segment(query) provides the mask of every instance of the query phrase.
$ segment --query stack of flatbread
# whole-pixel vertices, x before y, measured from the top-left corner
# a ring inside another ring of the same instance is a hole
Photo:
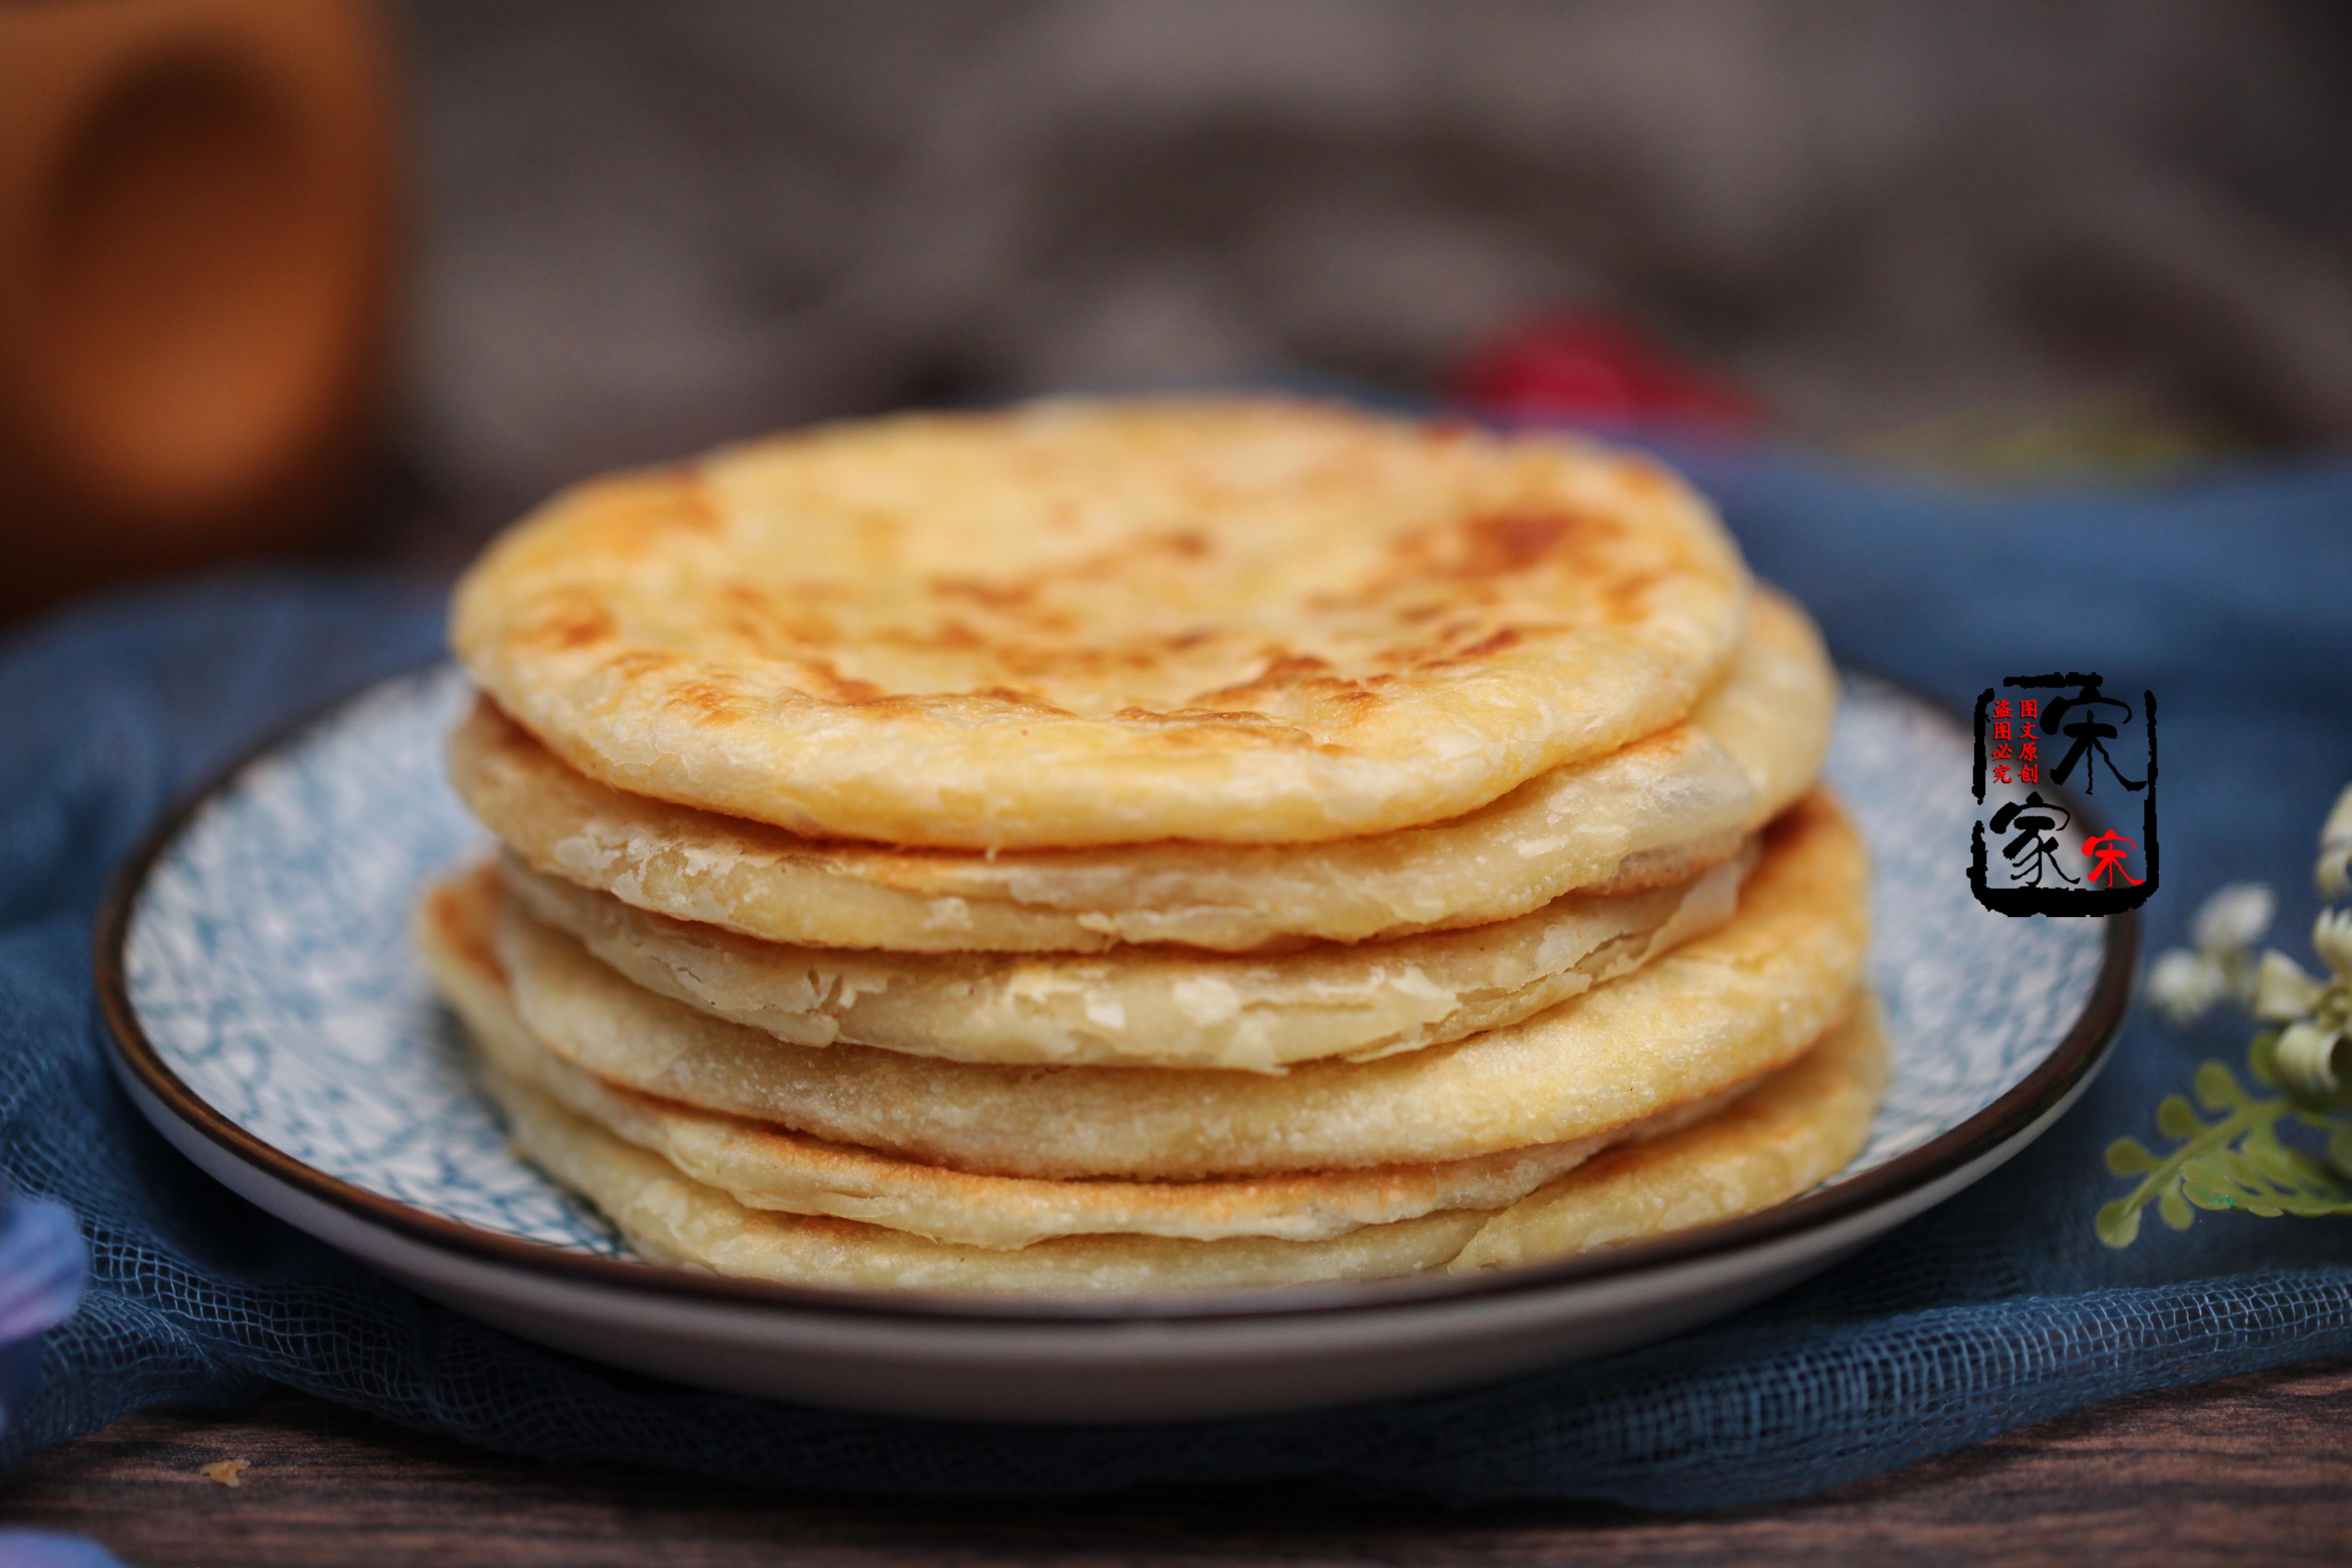
[[[527,1157],[600,1207],[643,1254],[735,1276],[808,1283],[1013,1292],[1128,1292],[1356,1279],[1542,1260],[1746,1213],[1804,1191],[1852,1158],[1881,1091],[1885,1047],[1860,989],[1866,924],[1865,858],[1852,826],[1815,783],[1836,699],[1832,670],[1801,612],[1757,587],[1706,504],[1654,463],[1552,437],[1495,436],[1285,400],[1040,404],[1000,414],[910,416],[815,430],[573,489],[498,541],[458,588],[453,637],[481,693],[451,744],[456,785],[502,852],[427,891],[421,944]]]

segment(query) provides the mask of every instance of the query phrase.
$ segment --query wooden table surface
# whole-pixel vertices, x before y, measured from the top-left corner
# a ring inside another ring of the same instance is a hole
[[[1583,1505],[1517,1505],[1461,1511],[1361,1500],[1307,1487],[1141,1492],[1076,1501],[938,1502],[767,1494],[653,1470],[605,1466],[555,1466],[484,1454],[289,1394],[226,1419],[182,1410],[146,1413],[39,1457],[0,1489],[0,1520],[93,1534],[134,1568],[266,1568],[299,1564],[559,1565],[677,1568],[778,1562],[823,1565],[1328,1563],[2342,1563],[2352,1559],[2352,1362],[2318,1363],[2111,1403],[1802,1502],[1688,1518]],[[248,1461],[234,1489],[207,1479],[203,1468],[228,1458]]]

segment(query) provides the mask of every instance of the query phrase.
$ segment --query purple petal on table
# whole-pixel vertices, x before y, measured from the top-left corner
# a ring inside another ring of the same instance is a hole
[[[0,1568],[126,1568],[122,1562],[96,1542],[81,1536],[29,1529],[0,1529]]]
[[[0,1345],[42,1333],[69,1317],[85,1284],[89,1257],[71,1212],[47,1200],[19,1199],[0,1211]]]

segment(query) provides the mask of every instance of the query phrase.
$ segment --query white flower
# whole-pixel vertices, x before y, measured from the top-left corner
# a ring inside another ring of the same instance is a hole
[[[2316,919],[2311,941],[2314,950],[2334,973],[2338,981],[2352,980],[2352,910],[2322,910]]]
[[[2187,1025],[2209,1011],[2228,991],[2228,980],[2215,963],[2184,949],[2171,949],[2158,955],[2147,973],[2145,995],[2175,1027]]]
[[[2274,1058],[2281,1076],[2292,1086],[2317,1098],[2334,1093],[2339,1084],[2332,1058],[2342,1037],[2341,1030],[2305,1021],[2292,1025],[2280,1036]]]
[[[2264,952],[2257,976],[2253,1005],[2254,1016],[2268,1022],[2286,1022],[2305,1018],[2313,1012],[2325,994],[2325,986],[2284,954],[2273,950]]]
[[[2315,869],[2315,882],[2322,896],[2332,900],[2345,899],[2352,890],[2352,785],[2347,785],[2336,801],[2322,828],[2319,855]]]
[[[2231,883],[2218,889],[2200,905],[2192,921],[2192,941],[2200,952],[2213,957],[2250,947],[2265,934],[2275,913],[2275,897],[2267,886],[2256,883]]]

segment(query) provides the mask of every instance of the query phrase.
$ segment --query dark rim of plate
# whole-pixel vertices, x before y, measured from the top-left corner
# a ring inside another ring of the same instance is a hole
[[[1822,1229],[1914,1192],[1992,1152],[2064,1100],[2096,1069],[2123,1024],[2136,966],[2139,934],[2135,912],[2105,918],[2102,965],[2086,1006],[2056,1048],[2020,1083],[1968,1120],[1918,1147],[1859,1174],[1751,1215],[1548,1264],[1461,1276],[1408,1276],[1388,1280],[1118,1298],[994,1298],[740,1280],[632,1260],[588,1255],[449,1220],[322,1173],[249,1133],[189,1089],[164,1062],[142,1029],[130,998],[123,954],[140,894],[155,862],[212,799],[257,762],[299,744],[344,707],[385,686],[430,679],[446,666],[437,662],[345,696],[296,722],[227,766],[165,817],[113,875],[94,929],[94,978],[100,1006],[121,1064],[183,1122],[249,1166],[307,1195],[408,1240],[584,1286],[852,1317],[1074,1324],[1271,1318],[1432,1305],[1544,1290],[1716,1258]],[[1875,674],[1842,667],[1957,723],[1950,709]],[[2097,830],[2098,816],[2070,795],[2066,802]]]

